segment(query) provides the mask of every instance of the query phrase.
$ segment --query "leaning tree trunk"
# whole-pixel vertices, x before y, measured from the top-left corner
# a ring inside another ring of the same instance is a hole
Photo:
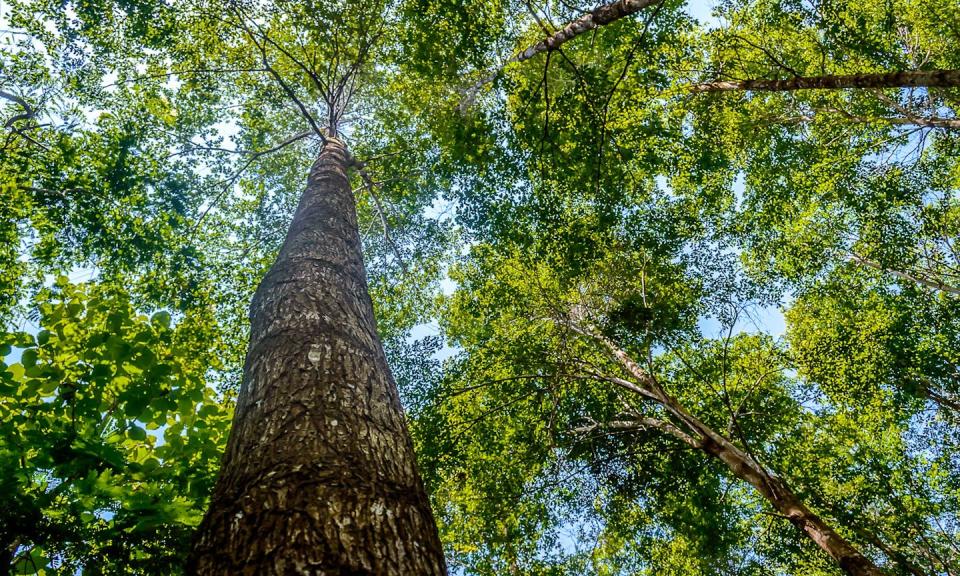
[[[702,436],[700,449],[724,463],[733,474],[752,485],[780,514],[801,531],[834,560],[844,572],[853,576],[883,576],[884,572],[821,518],[806,506],[788,486],[783,479],[758,464],[755,459],[718,434],[713,432],[713,436]]]
[[[650,383],[645,386],[672,415],[697,437],[681,432],[670,424],[666,431],[685,442],[722,462],[734,475],[750,484],[783,516],[833,559],[843,571],[852,576],[883,576],[884,572],[825,521],[803,503],[782,478],[763,466],[751,455],[690,413],[674,398],[668,394],[652,379],[648,379]],[[646,374],[624,354],[630,370],[641,375]]]
[[[688,437],[687,442],[724,463],[734,475],[750,484],[785,518],[803,533],[834,560],[843,571],[852,576],[883,576],[884,572],[818,515],[807,507],[782,478],[764,467],[752,456],[691,414],[674,398],[657,386],[654,390],[661,398],[662,404],[699,438]]]
[[[884,576],[884,572],[841,535],[829,524],[808,508],[780,477],[760,464],[755,458],[692,414],[675,398],[666,392],[652,375],[642,368],[610,339],[598,333],[568,323],[576,332],[602,342],[612,355],[636,380],[637,384],[617,378],[608,380],[662,406],[680,422],[689,432],[684,432],[668,421],[651,418],[638,423],[640,428],[655,427],[721,461],[734,475],[750,484],[782,515],[826,553],[850,576]]]
[[[306,187],[277,260],[261,282],[251,304],[251,335],[232,429],[213,498],[198,533],[188,565],[189,573],[201,575],[275,575],[284,574],[408,576],[447,573],[437,530],[417,468],[400,401],[378,337],[363,264],[353,196],[346,173],[350,156],[340,140],[329,139],[311,170]]]

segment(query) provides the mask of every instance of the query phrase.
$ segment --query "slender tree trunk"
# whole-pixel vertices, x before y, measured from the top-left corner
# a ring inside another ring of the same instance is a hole
[[[883,576],[883,572],[814,512],[807,508],[781,478],[758,464],[752,457],[720,435],[711,431],[713,436],[702,437],[701,449],[724,463],[736,476],[749,483],[783,516],[837,562],[841,569],[853,576]]]
[[[0,576],[6,576],[13,573],[13,564],[16,559],[16,551],[19,546],[18,541],[14,539],[14,542],[0,545]]]
[[[613,377],[608,380],[661,405],[679,421],[688,432],[681,430],[672,423],[654,418],[640,418],[637,422],[639,428],[655,427],[723,462],[734,475],[752,485],[775,509],[808,537],[822,550],[834,559],[843,570],[852,576],[884,576],[885,573],[803,503],[779,476],[763,467],[756,459],[693,415],[675,398],[668,394],[650,373],[639,366],[632,358],[609,339],[596,332],[568,323],[575,331],[603,342],[614,358],[636,379],[636,385]]]
[[[346,173],[350,156],[341,141],[330,138],[312,168],[308,182],[278,258],[260,284],[251,304],[251,336],[229,442],[211,504],[197,534],[187,571],[200,575],[278,575],[282,574],[408,576],[447,573],[437,530],[419,474],[395,384],[389,371],[377,332],[363,264],[353,196]]]
[[[846,75],[829,75],[810,77],[795,77],[781,80],[755,79],[736,81],[720,81],[704,83],[691,86],[690,90],[694,92],[711,92],[741,90],[760,91],[791,91],[809,89],[890,88],[908,88],[912,87],[945,88],[960,86],[960,70],[930,70],[928,71],[907,71],[884,73],[870,73]]]
[[[845,572],[853,576],[884,576],[880,569],[803,503],[779,476],[763,467],[756,459],[691,414],[674,398],[664,392],[657,385],[656,393],[661,396],[663,405],[686,425],[698,438],[681,439],[723,462],[734,475],[750,484],[782,515],[836,561]]]

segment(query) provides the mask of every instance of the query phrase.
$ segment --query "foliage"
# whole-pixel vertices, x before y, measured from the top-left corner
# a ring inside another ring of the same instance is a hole
[[[8,499],[2,511],[3,541],[12,555],[16,572],[74,573],[80,567],[92,573],[171,572],[180,564],[193,527],[200,521],[225,440],[230,412],[228,402],[209,387],[203,374],[217,366],[216,358],[207,353],[208,319],[196,313],[172,321],[170,312],[160,310],[148,318],[135,312],[127,296],[115,286],[73,285],[62,277],[39,295],[40,329],[37,333],[11,332],[4,334],[2,429],[0,451],[3,490]]]
[[[694,20],[690,2],[666,0],[518,63],[509,57],[596,7],[593,3],[430,0],[269,2],[15,1],[1,14],[0,89],[21,99],[0,98],[4,129],[0,162],[0,316],[6,328],[0,403],[0,476],[10,504],[0,509],[1,542],[19,572],[175,573],[211,486],[245,350],[249,299],[278,251],[313,157],[331,133],[345,139],[357,164],[351,174],[378,327],[400,388],[451,565],[458,574],[838,574],[834,562],[724,465],[657,428],[611,429],[627,415],[681,422],[661,406],[614,386],[610,377],[629,378],[600,342],[612,342],[658,379],[677,402],[785,479],[803,502],[890,574],[956,573],[960,527],[958,444],[958,186],[957,87],[691,92],[706,82],[960,68],[959,10],[954,0],[723,0],[711,25]],[[96,281],[83,285],[50,278],[90,270]],[[414,341],[411,331],[430,322],[442,335]]]

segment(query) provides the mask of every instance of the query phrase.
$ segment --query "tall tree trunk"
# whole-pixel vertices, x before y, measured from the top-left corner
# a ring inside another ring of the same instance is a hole
[[[926,87],[950,88],[960,86],[960,70],[927,70],[925,71],[907,71],[884,73],[870,73],[846,75],[829,75],[809,77],[798,76],[782,80],[756,79],[733,81],[720,81],[697,84],[690,87],[692,92],[709,92],[743,90],[758,91],[791,91],[808,89],[893,88]]]
[[[13,565],[17,557],[16,552],[19,547],[19,539],[14,539],[13,542],[5,542],[0,545],[0,576],[6,576],[13,573]]]
[[[189,573],[201,575],[268,575],[291,574],[399,576],[447,574],[440,541],[416,464],[400,401],[378,337],[366,281],[353,197],[346,174],[350,155],[341,141],[330,138],[310,171],[308,182],[277,260],[259,285],[250,307],[251,335],[231,434],[212,502],[201,525],[188,564]]]

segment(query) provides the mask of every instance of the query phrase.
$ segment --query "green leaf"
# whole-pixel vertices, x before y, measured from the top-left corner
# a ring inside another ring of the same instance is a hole
[[[37,362],[37,350],[33,348],[28,348],[22,352],[20,362],[24,367],[29,368],[35,366]]]
[[[137,441],[141,441],[146,440],[147,435],[145,430],[138,426],[134,425],[127,429],[127,434],[130,439]]]
[[[171,315],[166,311],[158,311],[151,316],[151,323],[155,325],[160,326],[164,328],[169,328],[171,323]]]

